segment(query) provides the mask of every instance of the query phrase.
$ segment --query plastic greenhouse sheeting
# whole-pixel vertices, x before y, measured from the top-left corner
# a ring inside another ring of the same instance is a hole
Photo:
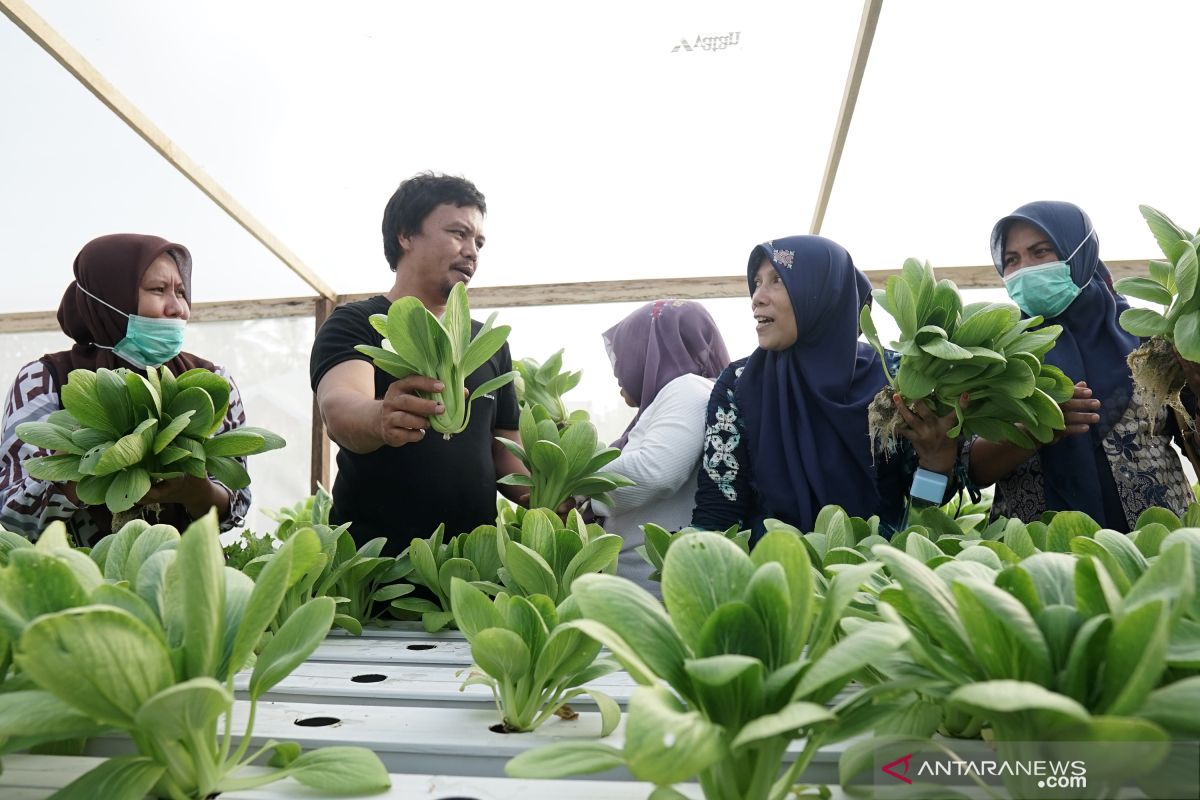
[[[382,207],[400,179],[424,169],[467,175],[488,197],[487,241],[476,286],[739,274],[753,243],[809,229],[863,10],[857,2],[616,2],[598,6],[537,2],[437,4],[372,0],[334,6],[308,1],[161,3],[150,0],[30,0],[29,4],[115,86],[339,293],[381,291],[392,281],[379,246]],[[1192,91],[1200,74],[1187,38],[1200,27],[1200,5],[1186,0],[1148,0],[1135,7],[1115,2],[1011,0],[1002,4],[885,0],[823,231],[846,246],[863,269],[898,267],[907,255],[930,259],[936,267],[988,263],[988,235],[993,221],[1028,199],[1058,198],[1076,201],[1092,215],[1106,259],[1147,258],[1158,252],[1135,207],[1150,202],[1189,226],[1200,225]],[[79,247],[93,236],[121,230],[156,233],[188,245],[195,257],[194,299],[200,302],[312,295],[307,286],[150,148],[6,17],[0,21],[0,174],[1,314],[55,309]],[[250,460],[256,497],[251,527],[268,526],[257,510],[292,503],[307,491],[311,397],[306,376],[312,318],[193,324],[186,347],[231,368],[253,421],[283,432],[290,447]],[[565,345],[567,367],[585,369],[584,382],[567,398],[594,415],[604,437],[616,437],[632,414],[618,398],[599,335],[636,304],[501,310],[516,355],[542,359]],[[20,363],[66,344],[60,333],[0,334],[0,383],[7,386]],[[747,298],[708,301],[736,358],[754,347]]]

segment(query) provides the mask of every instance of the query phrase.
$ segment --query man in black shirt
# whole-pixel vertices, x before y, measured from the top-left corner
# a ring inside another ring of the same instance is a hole
[[[385,255],[396,277],[388,293],[337,308],[317,333],[310,358],[310,379],[329,435],[339,446],[331,523],[353,522],[350,530],[360,545],[380,535],[389,538],[385,554],[398,554],[415,538],[428,536],[443,521],[449,536],[495,521],[497,478],[514,472],[527,473],[523,465],[493,438],[498,435],[518,442],[518,403],[511,383],[473,402],[468,428],[448,439],[428,434],[429,417],[443,411],[439,404],[416,393],[441,391],[443,385],[424,375],[395,380],[354,349],[357,344],[381,345],[381,337],[368,322],[371,314],[385,314],[393,301],[404,296],[417,296],[431,313],[441,317],[453,285],[473,277],[484,240],[485,199],[472,183],[460,178],[422,173],[401,183],[384,210],[383,233]],[[512,369],[508,344],[466,379],[467,391]],[[499,487],[515,500],[522,491],[514,487]],[[482,325],[472,321],[473,334]]]

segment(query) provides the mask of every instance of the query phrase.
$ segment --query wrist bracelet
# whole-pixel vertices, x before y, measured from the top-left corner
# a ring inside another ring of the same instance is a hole
[[[930,471],[919,467],[914,474],[910,492],[910,497],[935,505],[941,505],[949,480],[946,475]]]

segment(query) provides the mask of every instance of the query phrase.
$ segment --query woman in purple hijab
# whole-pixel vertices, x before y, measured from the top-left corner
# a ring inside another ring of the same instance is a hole
[[[622,435],[611,444],[623,453],[606,468],[630,478],[636,485],[612,491],[610,504],[593,503],[596,513],[605,517],[605,530],[620,534],[624,540],[618,564],[618,573],[653,591],[658,588],[648,580],[652,568],[634,550],[644,542],[641,524],[653,523],[674,531],[689,524],[703,438],[704,411],[715,378],[729,362],[729,355],[718,328],[707,310],[699,302],[665,299],[646,304],[602,334],[622,396],[629,405],[639,410]]]
[[[938,420],[919,403],[915,414],[903,408],[905,441],[895,456],[873,458],[868,435],[867,405],[885,383],[882,361],[869,345],[859,340],[858,315],[870,299],[870,284],[843,247],[820,236],[795,236],[759,244],[751,252],[746,270],[759,345],[752,355],[731,364],[718,378],[709,403],[704,445],[692,525],[718,531],[735,524],[761,535],[765,519],[777,519],[809,532],[824,505],[838,505],[853,517],[881,516],[881,533],[903,525],[910,485],[918,467],[948,476],[947,485],[953,488],[957,443],[944,434],[953,425],[954,414]]]

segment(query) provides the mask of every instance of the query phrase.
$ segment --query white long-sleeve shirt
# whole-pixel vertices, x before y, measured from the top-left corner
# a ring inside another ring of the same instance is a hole
[[[606,517],[605,530],[621,535],[624,540],[618,564],[618,573],[658,593],[658,586],[647,578],[653,569],[634,550],[645,541],[640,525],[651,522],[671,531],[687,526],[691,519],[704,436],[706,408],[714,382],[693,373],[675,379],[662,388],[655,399],[644,411],[630,434],[621,455],[604,468],[630,478],[636,485],[610,492],[611,504],[592,503],[596,513]]]

